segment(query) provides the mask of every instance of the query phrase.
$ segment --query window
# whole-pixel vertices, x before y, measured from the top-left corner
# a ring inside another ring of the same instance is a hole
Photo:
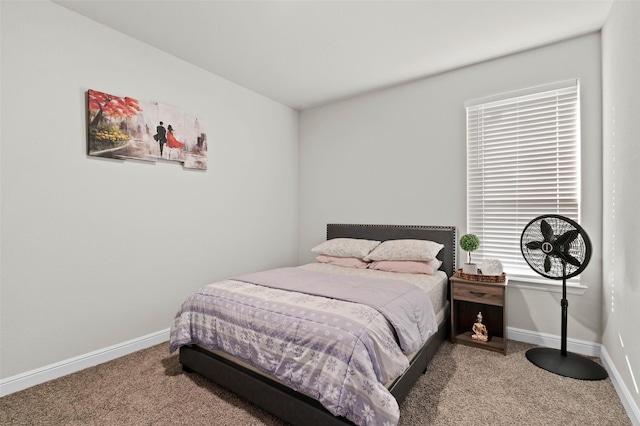
[[[579,81],[573,80],[496,98],[467,102],[467,232],[475,234],[481,239],[481,247],[473,254],[477,259],[498,258],[503,263],[505,271],[513,277],[541,278],[523,259],[520,248],[520,238],[523,229],[531,220],[543,214],[560,214],[579,222],[580,202],[580,136]]]

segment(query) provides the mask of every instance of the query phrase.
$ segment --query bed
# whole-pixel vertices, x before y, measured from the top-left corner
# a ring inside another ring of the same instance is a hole
[[[456,228],[449,226],[413,226],[346,224],[328,224],[327,229],[327,242],[336,239],[370,240],[382,242],[397,240],[422,240],[440,243],[443,247],[436,255],[441,264],[433,277],[441,277],[440,287],[429,291],[436,295],[430,299],[433,310],[433,323],[425,343],[417,338],[401,338],[394,319],[385,322],[395,337],[396,345],[406,354],[401,374],[389,376],[390,380],[381,380],[387,375],[378,371],[377,366],[364,367],[355,354],[366,351],[361,348],[354,350],[351,358],[342,356],[345,363],[344,376],[332,377],[326,380],[345,381],[340,388],[330,383],[319,383],[331,374],[333,358],[315,359],[315,365],[322,364],[314,384],[318,390],[315,396],[310,390],[312,377],[298,378],[304,369],[293,370],[293,361],[314,352],[300,347],[282,344],[279,351],[292,359],[281,358],[276,361],[252,355],[247,348],[246,358],[241,345],[229,346],[218,337],[209,342],[208,338],[178,337],[180,331],[207,336],[213,334],[206,328],[209,322],[212,328],[223,329],[228,326],[223,317],[212,319],[196,313],[179,311],[172,329],[171,350],[179,349],[179,359],[185,371],[197,373],[225,387],[287,422],[296,425],[330,425],[375,424],[387,423],[386,417],[375,417],[369,410],[368,398],[386,399],[383,393],[387,392],[396,400],[390,402],[389,412],[396,410],[415,383],[425,371],[429,362],[449,332],[449,292],[448,278],[455,272],[456,258]],[[326,264],[313,263],[294,268],[279,268],[273,271],[267,271],[268,277],[260,275],[260,279],[280,281],[285,276],[300,281],[299,268],[306,271],[304,276],[316,274],[318,278],[324,278],[329,274],[347,275],[350,282],[360,283],[362,279],[382,284],[385,279],[416,281],[410,287],[421,287],[423,278],[415,274],[364,270]],[[251,294],[234,295],[240,302],[269,293],[277,299],[282,299],[280,292],[291,292],[289,288],[263,288],[253,273],[211,285],[230,286]],[[264,322],[253,316],[237,336],[237,342],[265,341],[258,334],[264,327]],[[358,399],[358,410],[348,411],[335,415],[337,409],[332,404],[332,400],[341,401],[340,406],[349,405],[349,389],[357,388],[358,395],[350,397]],[[327,296],[296,293],[302,308],[307,303],[320,303],[314,298]],[[349,306],[361,306],[353,300],[341,301],[326,299],[321,303],[331,309],[342,303]],[[277,321],[283,321],[283,329],[292,328],[285,314],[277,316]],[[375,373],[379,380],[369,388],[365,379]],[[419,333],[426,333],[426,320],[419,318]],[[317,327],[314,333],[321,335],[329,324]],[[367,339],[359,339],[357,345],[371,346]],[[395,368],[400,368],[390,356],[387,362]],[[313,288],[324,287],[311,280],[309,286]],[[354,375],[355,368],[364,370],[364,379],[360,376],[360,370]],[[278,363],[279,367],[265,368],[270,363]],[[257,304],[263,306],[269,303],[264,299]],[[355,383],[366,383],[361,390]],[[198,299],[206,296],[193,294],[193,298]],[[216,293],[214,300],[225,299]],[[192,322],[184,326],[185,317]],[[300,327],[296,319],[293,327]],[[332,347],[327,352],[340,350]],[[309,384],[309,388],[302,386],[303,382]],[[231,310],[244,309],[233,306]],[[332,337],[332,344],[338,340]],[[397,419],[388,422],[393,425]],[[315,310],[309,309],[315,316]],[[250,327],[255,327],[255,334]],[[367,274],[375,279],[367,278]]]

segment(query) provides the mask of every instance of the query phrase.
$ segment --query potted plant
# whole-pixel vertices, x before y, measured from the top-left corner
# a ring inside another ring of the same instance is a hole
[[[460,246],[463,250],[467,252],[468,256],[468,261],[463,266],[463,272],[469,274],[477,274],[477,265],[471,262],[471,253],[479,248],[480,244],[480,240],[476,235],[472,234],[464,234],[460,239]]]

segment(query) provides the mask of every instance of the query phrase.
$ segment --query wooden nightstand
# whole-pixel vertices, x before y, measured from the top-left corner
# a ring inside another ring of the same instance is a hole
[[[459,343],[471,346],[478,347],[506,354],[507,347],[506,314],[506,281],[502,283],[490,283],[467,280],[454,276],[450,278],[451,288],[451,343]],[[489,342],[483,342],[471,339],[473,325],[479,312],[483,315],[483,322],[487,328],[489,336]]]

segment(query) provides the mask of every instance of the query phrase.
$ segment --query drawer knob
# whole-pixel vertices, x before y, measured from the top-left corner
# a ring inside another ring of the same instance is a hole
[[[469,292],[475,296],[482,297],[486,295],[487,294],[483,292],[471,291]]]

